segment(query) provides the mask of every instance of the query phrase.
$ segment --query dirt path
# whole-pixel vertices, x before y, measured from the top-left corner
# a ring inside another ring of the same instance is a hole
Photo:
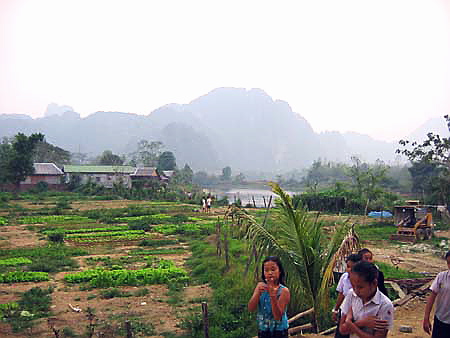
[[[25,225],[21,225],[19,226],[4,226],[0,228],[0,248],[6,248],[11,249],[21,247],[33,247],[42,245],[46,243],[46,240],[43,239],[41,240],[39,235],[32,231],[27,230]]]

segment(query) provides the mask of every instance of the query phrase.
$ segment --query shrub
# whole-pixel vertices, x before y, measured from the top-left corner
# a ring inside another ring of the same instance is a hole
[[[64,241],[65,233],[62,231],[52,231],[54,232],[50,232],[47,236],[49,241],[53,242],[54,243],[63,243]]]

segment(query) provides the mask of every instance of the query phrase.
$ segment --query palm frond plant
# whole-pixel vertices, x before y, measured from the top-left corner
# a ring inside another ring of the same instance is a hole
[[[320,323],[325,319],[329,303],[329,288],[333,280],[332,270],[335,262],[341,257],[350,253],[354,248],[358,240],[353,231],[348,234],[352,227],[345,223],[336,227],[330,238],[326,237],[321,224],[318,219],[318,214],[314,216],[301,206],[294,208],[291,197],[276,183],[271,183],[272,191],[279,196],[279,206],[280,220],[270,227],[254,222],[249,222],[246,236],[250,243],[254,244],[259,252],[267,254],[279,256],[286,272],[289,287],[291,291],[291,305],[302,304],[309,308],[314,306],[313,323],[316,331],[320,331]]]

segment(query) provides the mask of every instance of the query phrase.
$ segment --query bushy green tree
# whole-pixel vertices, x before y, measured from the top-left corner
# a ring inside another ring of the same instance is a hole
[[[120,156],[112,153],[113,152],[109,150],[105,150],[100,157],[98,161],[99,164],[102,165],[121,165],[124,163],[124,159]]]
[[[62,148],[52,145],[44,140],[37,143],[34,153],[33,160],[36,163],[53,163],[60,167],[66,164],[69,164],[71,159],[71,155],[69,151],[65,150]]]
[[[222,176],[221,178],[226,181],[229,181],[231,178],[232,172],[231,167],[227,166],[222,169]]]
[[[131,158],[131,164],[136,166],[155,167],[157,166],[159,156],[163,147],[163,143],[158,141],[152,141],[150,142],[146,140],[142,140],[138,142],[137,151],[130,154]]]
[[[161,171],[166,170],[175,170],[176,168],[176,159],[173,153],[169,151],[165,151],[159,156],[158,160],[158,164],[157,168]]]
[[[403,154],[411,161],[412,165],[410,172],[413,179],[413,188],[417,191],[422,191],[422,194],[430,199],[429,202],[434,203],[441,203],[445,204],[450,202],[450,197],[448,193],[450,190],[450,137],[444,137],[430,132],[427,135],[427,139],[420,144],[416,142],[411,142],[407,140],[400,140],[399,143],[403,148],[397,149],[397,153]],[[444,115],[449,130],[450,132],[450,116]]]
[[[44,135],[40,133],[36,133],[29,136],[19,133],[12,139],[11,143],[6,142],[2,144],[1,158],[0,161],[2,169],[2,177],[1,181],[14,184],[18,192],[21,183],[20,182],[30,175],[34,172],[33,161],[33,157],[36,145],[44,140]]]

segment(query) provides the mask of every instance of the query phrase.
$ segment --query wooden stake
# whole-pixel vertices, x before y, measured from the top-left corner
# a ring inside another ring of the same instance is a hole
[[[206,302],[202,302],[202,310],[203,318],[204,336],[205,338],[209,338],[209,331],[208,314],[208,309],[207,304]]]

